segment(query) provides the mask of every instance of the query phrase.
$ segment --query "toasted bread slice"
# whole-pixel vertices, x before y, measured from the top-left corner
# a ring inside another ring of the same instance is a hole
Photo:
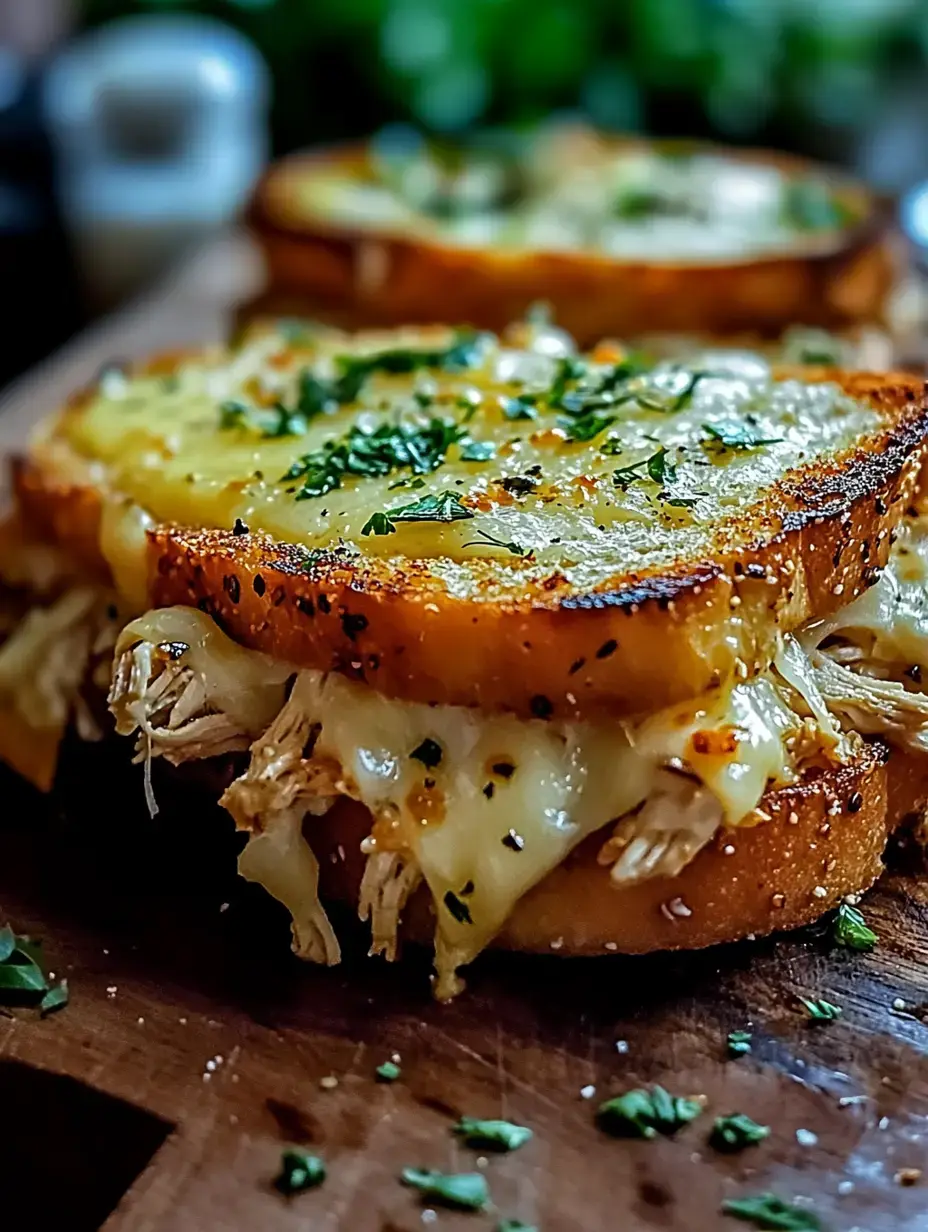
[[[371,149],[360,144],[290,157],[272,166],[259,185],[249,215],[250,228],[260,246],[268,271],[268,286],[251,311],[300,315],[328,312],[352,328],[445,318],[450,289],[457,319],[498,331],[537,300],[553,304],[558,321],[586,346],[605,336],[631,336],[642,333],[703,331],[717,335],[750,330],[773,336],[796,321],[832,328],[881,319],[899,265],[890,239],[891,211],[866,188],[801,159],[769,152],[693,146],[691,156],[767,184],[776,175],[785,185],[824,184],[834,194],[842,221],[831,228],[801,230],[766,246],[760,238],[771,221],[758,218],[750,236],[726,248],[667,254],[668,245],[656,246],[646,227],[626,246],[565,239],[566,225],[579,203],[585,219],[589,213],[580,186],[623,164],[661,156],[661,143],[595,138],[583,166],[577,166],[577,140],[558,147],[553,159],[539,151],[529,156],[529,176],[545,180],[517,208],[487,215],[487,237],[456,238],[460,220],[446,220],[405,204],[381,180]],[[607,205],[619,197],[616,184],[587,222],[609,222]],[[520,238],[526,219],[543,219],[547,207],[552,218],[539,235],[530,229]]]
[[[594,833],[519,901],[492,944],[498,948],[573,955],[697,948],[802,926],[816,920],[847,896],[867,890],[880,875],[887,838],[904,817],[900,793],[917,760],[877,744],[860,747],[856,759],[841,767],[809,772],[795,785],[768,790],[760,806],[768,820],[758,825],[721,830],[678,875],[616,886],[596,858],[603,836]],[[306,834],[318,856],[322,895],[356,904],[364,867],[359,843],[370,830],[371,816],[354,801],[341,800],[329,813],[306,826]],[[427,942],[436,926],[429,895],[421,890],[411,898],[403,914],[404,936]]]
[[[903,374],[879,376],[816,368],[720,375],[665,365],[633,376],[635,359],[598,351],[579,378],[576,360],[509,348],[433,329],[374,336],[260,337],[234,352],[161,360],[138,374],[116,373],[78,398],[42,434],[16,473],[17,496],[29,520],[99,573],[109,569],[130,608],[187,603],[210,611],[237,642],[301,666],[340,669],[394,696],[559,717],[590,713],[634,714],[697,695],[727,679],[764,670],[777,637],[848,603],[878,575],[917,478],[928,422],[923,382]],[[319,392],[351,372],[359,353],[369,369],[354,397],[318,408]]]

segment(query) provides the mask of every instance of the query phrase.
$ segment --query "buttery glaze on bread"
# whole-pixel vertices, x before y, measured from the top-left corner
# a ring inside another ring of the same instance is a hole
[[[512,708],[524,714],[633,713],[694,696],[730,675],[739,660],[757,671],[769,661],[771,639],[846,604],[865,589],[886,562],[893,537],[915,485],[928,417],[923,382],[906,374],[868,375],[825,369],[781,369],[776,378],[831,383],[873,410],[873,420],[848,449],[795,466],[713,526],[710,539],[648,568],[603,569],[593,587],[573,585],[554,553],[535,565],[470,548],[472,587],[456,595],[433,557],[385,557],[377,540],[354,533],[354,541],[316,535],[297,545],[263,532],[238,496],[248,470],[229,482],[221,504],[197,508],[198,527],[178,526],[171,502],[149,508],[144,600],[159,606],[180,603],[205,606],[237,642],[305,666],[344,670],[384,693],[429,702]],[[111,486],[122,491],[108,466],[76,452],[73,436],[95,395],[90,391],[76,400],[15,471],[17,497],[31,522],[74,552],[97,576],[106,569],[99,549],[101,507]],[[503,519],[533,505],[533,495],[515,501],[498,485],[490,491]],[[546,461],[579,451],[556,437],[532,455]],[[154,364],[159,377],[181,371],[189,360],[168,356]],[[466,483],[502,468],[498,462],[463,468]],[[154,449],[166,448],[156,418],[143,428]],[[518,435],[518,424],[494,424],[495,440]],[[308,518],[333,497],[293,506]],[[432,486],[446,487],[448,464],[436,472]],[[142,489],[127,495],[145,503],[146,472],[141,472]],[[240,510],[249,533],[231,530]],[[300,355],[283,344],[280,353],[291,361]],[[218,513],[226,522],[203,530]],[[672,417],[654,417],[657,431]],[[679,532],[669,526],[667,544]]]
[[[437,230],[404,225],[360,226],[315,212],[308,203],[314,180],[335,170],[362,178],[371,174],[367,146],[356,146],[292,156],[271,167],[257,189],[248,220],[269,272],[267,289],[247,310],[252,313],[304,315],[329,310],[347,327],[386,326],[443,316],[451,287],[457,319],[498,331],[538,300],[551,303],[558,321],[585,346],[607,336],[629,337],[651,332],[701,332],[719,336],[750,331],[773,336],[796,322],[840,330],[861,321],[881,321],[898,263],[890,236],[891,212],[863,186],[842,180],[838,188],[855,219],[824,244],[705,260],[619,257],[596,251],[547,251],[542,248],[452,243]],[[823,169],[802,159],[770,152],[706,147],[701,152],[746,165],[775,168],[789,179],[823,174]],[[641,142],[598,138],[605,158],[642,148]]]

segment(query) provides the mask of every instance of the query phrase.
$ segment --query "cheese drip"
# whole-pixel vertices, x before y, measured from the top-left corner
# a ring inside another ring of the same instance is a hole
[[[436,949],[440,996],[456,991],[456,968],[470,961],[493,939],[520,898],[558,864],[585,837],[620,817],[628,840],[612,877],[619,883],[678,872],[712,836],[719,824],[736,825],[752,813],[768,785],[793,782],[797,773],[790,747],[813,715],[821,715],[820,746],[834,749],[840,740],[811,681],[793,663],[791,684],[775,671],[633,722],[611,721],[556,723],[458,707],[435,707],[386,697],[367,686],[333,673],[300,671],[289,699],[268,732],[252,746],[252,768],[227,790],[223,802],[240,825],[263,838],[261,862],[248,860],[248,873],[288,903],[295,917],[308,914],[294,892],[294,799],[304,802],[303,814],[321,812],[341,794],[364,803],[375,821],[365,848],[382,872],[383,888],[372,868],[364,889],[364,909],[373,916],[376,947],[389,952],[394,944],[384,920],[397,915],[420,873],[430,888],[436,908]],[[269,683],[276,688],[294,669],[276,663],[272,682],[265,675],[268,659],[234,645],[204,614],[189,608],[161,609],[135,621],[120,641],[124,653],[141,639],[188,647],[178,660],[203,677],[212,708],[234,714],[249,712],[252,692],[267,705]],[[668,766],[690,777],[709,799],[693,815],[682,811],[671,838],[663,832],[659,844],[630,845],[654,824],[654,809],[633,813],[655,793]],[[287,827],[286,841],[269,841],[278,814]],[[306,879],[305,890],[318,920],[315,877]],[[397,853],[411,871],[398,879]],[[276,858],[288,865],[276,875],[270,866]],[[255,663],[240,671],[248,655]]]

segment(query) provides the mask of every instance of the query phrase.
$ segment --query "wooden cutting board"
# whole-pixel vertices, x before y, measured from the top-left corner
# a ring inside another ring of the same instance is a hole
[[[582,960],[487,955],[471,969],[468,992],[448,1007],[429,999],[427,954],[412,951],[394,968],[364,957],[364,932],[348,918],[337,919],[348,956],[340,969],[307,968],[288,953],[288,924],[278,906],[234,875],[237,840],[228,819],[199,788],[157,781],[161,813],[154,822],[145,814],[140,776],[121,748],[70,747],[55,795],[43,800],[10,774],[0,778],[0,919],[42,941],[52,969],[70,980],[71,1005],[45,1020],[25,1008],[0,1019],[0,1227],[75,1232],[286,1232],[490,1231],[505,1216],[551,1232],[697,1232],[744,1227],[719,1213],[723,1199],[767,1190],[808,1203],[834,1232],[923,1232],[928,1223],[928,885],[915,854],[904,850],[863,907],[881,942],[869,956],[834,949],[815,931],[690,955]],[[107,324],[13,391],[0,418],[0,447],[18,448],[28,425],[109,359],[218,334],[244,268],[238,248],[225,244],[148,303]],[[594,1124],[596,1104],[631,1087],[656,1081],[676,1094],[705,1096],[706,1113],[674,1138],[645,1142],[610,1139]],[[457,1214],[425,1205],[397,1179],[404,1165],[485,1172],[494,1203],[487,1214]],[[449,1128],[460,1114],[509,1119],[534,1129],[533,1142],[510,1155],[484,1156],[457,1143]],[[329,1176],[320,1188],[287,1201],[271,1185],[285,1144],[303,1144],[324,1158]],[[713,1116],[738,1111],[772,1127],[770,1139],[737,1155],[721,1155],[706,1143]],[[837,1023],[811,1024],[798,997],[822,997],[844,1008]],[[726,1055],[726,1034],[753,1030],[752,1054],[733,1060]],[[403,1074],[393,1085],[375,1082],[375,1068],[396,1053]]]

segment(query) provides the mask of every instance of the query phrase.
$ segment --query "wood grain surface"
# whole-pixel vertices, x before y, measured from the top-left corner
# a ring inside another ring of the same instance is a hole
[[[122,1232],[414,1232],[418,1229],[487,1232],[509,1217],[551,1232],[697,1232],[744,1227],[719,1212],[724,1198],[766,1190],[809,1203],[833,1232],[923,1232],[928,1226],[928,887],[919,858],[905,850],[863,906],[881,941],[872,955],[833,950],[817,931],[690,955],[572,960],[487,955],[472,967],[467,992],[449,1007],[429,999],[427,954],[410,950],[394,968],[365,957],[364,931],[348,917],[337,917],[347,959],[338,969],[309,968],[288,954],[288,924],[282,909],[234,873],[238,840],[204,784],[158,774],[159,818],[146,817],[140,775],[121,746],[70,746],[54,796],[41,798],[9,774],[0,779],[0,919],[43,941],[54,972],[70,979],[71,1004],[46,1020],[26,1008],[0,1018],[0,1228]],[[228,246],[193,278],[111,323],[11,393],[0,421],[0,445],[18,448],[27,426],[109,357],[221,333],[235,261]],[[594,1124],[596,1104],[633,1086],[655,1081],[677,1094],[706,1096],[706,1113],[671,1139],[642,1142],[611,1139]],[[485,1171],[494,1204],[488,1213],[458,1214],[426,1206],[397,1179],[404,1165]],[[508,1118],[534,1129],[534,1141],[513,1154],[484,1156],[457,1143],[449,1129],[459,1114]],[[304,1144],[325,1158],[329,1177],[319,1189],[285,1200],[271,1185],[285,1144]],[[706,1144],[713,1117],[736,1110],[773,1127],[768,1141],[729,1157]],[[824,997],[845,1011],[835,1024],[811,1024],[798,997]],[[740,1028],[755,1033],[751,1056],[727,1058],[725,1034]],[[403,1076],[390,1085],[375,1082],[375,1067],[397,1053]]]

